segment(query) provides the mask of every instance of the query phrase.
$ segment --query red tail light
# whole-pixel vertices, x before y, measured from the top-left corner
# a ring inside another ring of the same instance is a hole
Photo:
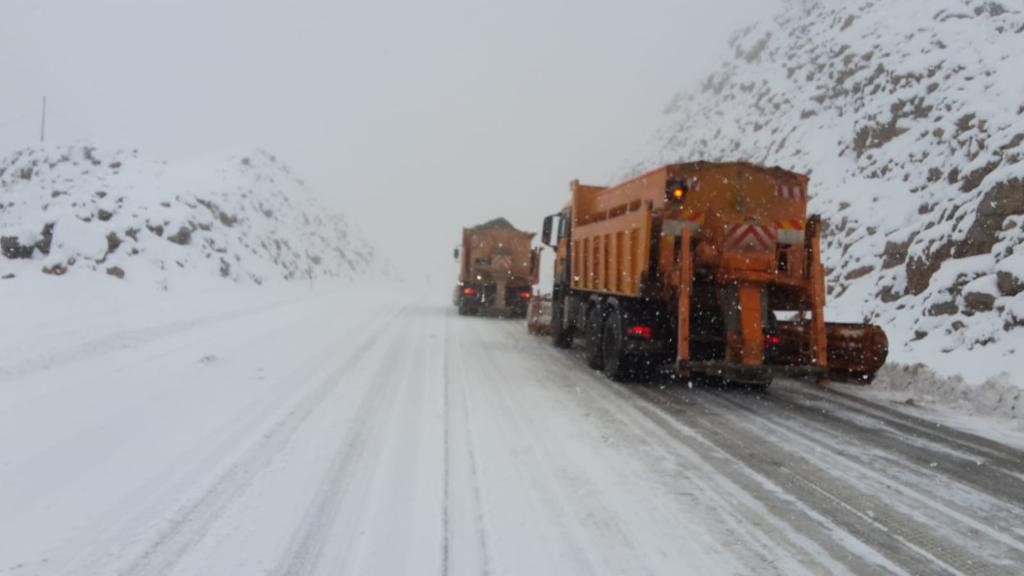
[[[463,289],[463,293],[467,295],[473,295],[477,292],[474,288],[470,287],[466,287]]]
[[[643,325],[635,325],[630,327],[626,331],[626,335],[646,339],[652,339],[652,331],[651,327]]]
[[[532,298],[532,293],[528,291],[524,291],[519,293],[519,296],[524,299],[528,299]]]
[[[782,343],[782,338],[776,335],[770,335],[765,338],[765,342],[766,346],[776,346]]]

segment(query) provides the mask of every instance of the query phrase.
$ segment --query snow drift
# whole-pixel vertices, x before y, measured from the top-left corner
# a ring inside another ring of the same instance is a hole
[[[256,151],[248,155],[170,163],[147,159],[134,150],[105,151],[86,145],[22,149],[0,160],[0,274],[6,278],[41,273],[59,275],[98,272],[129,280],[165,286],[176,277],[220,277],[241,283],[262,283],[268,280],[360,276],[372,268],[376,261],[373,248],[353,231],[342,215],[328,210],[307,185],[269,152]]]
[[[842,3],[813,0],[788,0],[776,18],[739,31],[730,42],[733,54],[695,90],[678,94],[666,108],[667,122],[639,169],[681,160],[746,160],[811,173],[811,209],[826,219],[824,259],[827,266],[831,317],[842,321],[867,319],[886,327],[892,346],[891,359],[907,363],[922,362],[946,375],[960,373],[977,382],[1007,371],[1018,385],[1024,385],[1024,365],[1016,354],[1024,348],[1024,79],[1018,72],[1024,67],[1024,15],[1017,5],[975,0],[882,0]]]

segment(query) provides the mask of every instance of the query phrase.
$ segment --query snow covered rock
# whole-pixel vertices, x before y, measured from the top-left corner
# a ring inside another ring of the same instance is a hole
[[[119,278],[165,285],[176,276],[215,276],[246,283],[280,279],[360,276],[376,264],[373,248],[351,230],[343,215],[329,211],[300,178],[268,152],[256,151],[248,156],[204,159],[172,164],[146,159],[134,151],[104,151],[85,145],[22,149],[0,160],[0,273],[20,275],[44,272],[55,276],[93,270]]]
[[[888,330],[895,360],[924,362],[941,372],[974,375],[979,380],[1009,369],[1024,383],[1024,368],[1015,353],[1024,353],[1024,293],[1024,86],[1024,11],[1019,3],[972,0],[879,0],[852,2],[788,0],[776,18],[739,31],[730,42],[733,54],[695,90],[677,94],[666,109],[667,122],[638,169],[681,160],[747,160],[811,174],[811,210],[826,218],[824,249],[832,318],[876,321]]]

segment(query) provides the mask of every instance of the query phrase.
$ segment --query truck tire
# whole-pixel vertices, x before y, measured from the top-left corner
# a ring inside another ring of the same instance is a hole
[[[626,353],[624,344],[625,334],[623,317],[621,312],[617,309],[613,309],[608,314],[604,324],[602,349],[605,374],[611,379],[618,382],[646,382],[652,380],[654,364],[651,359]]]
[[[565,298],[556,298],[552,299],[552,310],[551,331],[552,339],[554,346],[558,348],[567,349],[572,346],[573,338],[572,328],[566,328],[564,324],[565,309],[566,305]]]
[[[586,355],[587,364],[591,369],[600,370],[604,367],[603,347],[602,343],[603,339],[603,333],[602,313],[600,305],[594,305],[587,314],[586,334],[587,338]]]
[[[621,382],[629,378],[629,363],[624,353],[623,333],[621,316],[618,310],[612,310],[606,319],[604,325],[602,344],[603,367],[606,375],[612,380]]]

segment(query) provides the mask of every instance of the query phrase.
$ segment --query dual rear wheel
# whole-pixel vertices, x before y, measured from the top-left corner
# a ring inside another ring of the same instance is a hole
[[[596,370],[602,370],[614,381],[649,381],[653,373],[653,362],[645,356],[628,352],[626,344],[626,325],[627,319],[618,307],[605,307],[598,304],[591,307],[584,319],[583,333],[586,338],[585,355],[588,366]],[[559,348],[570,348],[573,342],[575,329],[566,319],[568,300],[556,294],[552,301],[551,333],[553,344]]]
[[[626,343],[626,318],[619,308],[612,307],[603,312],[599,306],[594,306],[588,315],[587,336],[587,359],[589,367],[601,370],[611,379],[618,382],[650,380],[653,373],[651,360],[643,355],[629,352]]]

